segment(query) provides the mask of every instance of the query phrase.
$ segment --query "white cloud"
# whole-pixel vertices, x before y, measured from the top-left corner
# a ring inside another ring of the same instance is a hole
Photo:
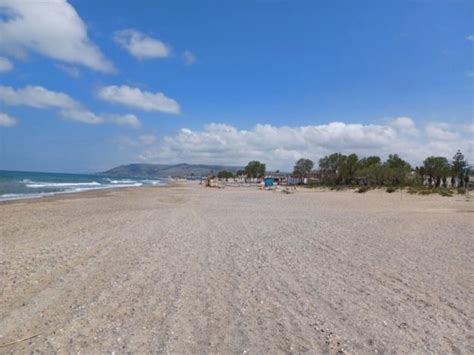
[[[270,169],[290,170],[296,160],[302,157],[308,157],[317,162],[322,156],[335,152],[349,153],[356,152],[359,156],[378,155],[385,158],[392,153],[398,153],[413,164],[420,164],[425,157],[432,155],[441,155],[450,158],[460,148],[469,160],[473,158],[473,135],[462,134],[464,127],[457,127],[458,135],[451,136],[451,141],[445,137],[433,137],[429,135],[430,129],[418,130],[419,136],[411,134],[416,128],[406,119],[396,119],[385,125],[348,124],[341,122],[334,122],[326,124],[297,127],[264,125],[259,124],[249,130],[241,130],[229,125],[213,123],[205,126],[204,130],[196,131],[185,128],[175,135],[167,137],[144,149],[138,158],[145,162],[177,163],[182,162],[245,165],[249,160],[256,159],[266,163]]]
[[[451,129],[452,125],[448,125],[447,123],[431,123],[426,126],[426,131],[429,137],[434,139],[446,141],[450,141],[455,140],[459,138],[459,133],[457,132],[453,132]]]
[[[19,58],[26,56],[28,52],[34,52],[60,61],[82,65],[98,71],[109,72],[115,71],[112,63],[106,59],[98,47],[92,43],[88,37],[86,26],[72,6],[64,0],[37,1],[33,0],[2,0],[0,4],[0,32],[2,36],[0,43],[0,51]]]
[[[11,87],[0,85],[0,102],[10,105],[17,106],[26,106],[41,109],[58,109],[61,116],[67,119],[90,124],[100,124],[106,122],[121,125],[127,125],[136,128],[140,127],[140,122],[136,116],[131,114],[122,115],[108,114],[99,115],[89,110],[68,95],[64,93],[52,91],[40,86],[27,86],[22,89],[15,89]]]
[[[196,61],[196,57],[191,51],[187,50],[186,49],[183,53],[183,59],[185,64],[187,65],[191,65]]]
[[[122,48],[126,49],[129,53],[137,58],[141,59],[164,58],[168,57],[171,53],[171,48],[166,44],[161,41],[148,36],[134,29],[124,29],[126,30],[115,31],[113,37],[114,41],[119,44]]]
[[[1,113],[0,111],[0,127],[12,127],[17,124],[17,119],[5,113]]]
[[[109,114],[104,116],[107,120],[109,122],[124,126],[129,126],[133,128],[139,128],[141,127],[141,123],[139,120],[135,115],[131,114],[119,115]]]
[[[474,41],[474,34],[472,34],[468,36],[467,37],[466,39],[470,41]]]
[[[13,64],[8,58],[0,56],[0,73],[5,72],[11,71],[13,68]]]
[[[403,133],[416,135],[418,132],[418,130],[415,123],[412,118],[406,117],[399,117],[390,121],[390,125],[397,129],[401,132]]]
[[[85,123],[90,124],[99,124],[104,123],[104,119],[101,117],[92,112],[87,110],[80,107],[77,108],[61,110],[60,113],[64,118]]]
[[[147,111],[158,111],[168,113],[176,114],[180,113],[180,107],[176,101],[167,97],[161,92],[154,93],[140,90],[139,88],[134,88],[127,86],[111,86],[102,87],[98,92],[98,97],[103,100],[108,102],[121,104],[127,106],[133,107]]]
[[[0,100],[10,105],[21,106],[27,106],[37,108],[52,108],[71,109],[80,107],[79,103],[71,98],[66,94],[59,92],[50,91],[40,86],[26,86],[25,88],[16,90],[13,88],[6,86],[0,86]]]

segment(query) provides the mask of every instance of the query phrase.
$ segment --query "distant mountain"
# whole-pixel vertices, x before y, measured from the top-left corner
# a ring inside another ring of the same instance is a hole
[[[219,171],[226,170],[234,173],[243,167],[212,165],[190,164],[178,164],[174,165],[158,164],[129,164],[119,166],[97,174],[118,177],[135,177],[146,178],[167,177],[171,176],[173,177],[188,176],[192,175],[197,176],[206,176],[212,173],[216,175]]]

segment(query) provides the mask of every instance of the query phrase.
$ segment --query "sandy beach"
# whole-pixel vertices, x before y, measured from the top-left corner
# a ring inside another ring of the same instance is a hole
[[[0,352],[106,352],[235,353],[470,353],[474,352],[472,323],[474,202],[457,195],[450,197],[414,195],[373,191],[363,194],[302,189],[290,195],[247,188],[208,189],[193,183],[163,188],[135,188],[82,193],[35,200],[0,204]]]

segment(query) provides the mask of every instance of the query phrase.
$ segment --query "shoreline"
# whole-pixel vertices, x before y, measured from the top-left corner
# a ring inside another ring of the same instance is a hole
[[[138,177],[124,177],[90,174],[50,173],[42,172],[0,171],[0,202],[7,201],[23,200],[47,198],[58,195],[66,195],[84,192],[133,187],[150,186],[163,187],[171,181],[169,177],[152,178]]]
[[[23,202],[27,202],[40,200],[41,201],[50,200],[61,197],[66,198],[70,196],[72,197],[76,195],[91,194],[99,194],[102,192],[122,190],[126,189],[149,188],[163,188],[171,186],[176,182],[171,181],[162,184],[153,186],[151,185],[129,186],[107,186],[95,188],[86,189],[79,191],[61,191],[48,193],[44,193],[40,195],[30,196],[27,194],[18,197],[3,199],[0,198],[0,205],[7,203]]]

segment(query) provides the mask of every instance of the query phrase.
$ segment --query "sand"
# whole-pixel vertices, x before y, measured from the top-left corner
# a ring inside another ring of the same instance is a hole
[[[246,188],[208,189],[194,183],[164,188],[139,188],[85,193],[38,200],[0,204],[0,352],[77,352],[264,353],[413,353],[474,353],[472,324],[474,203],[461,197],[422,196],[374,191],[363,194],[300,189],[292,195]],[[11,345],[7,343],[38,335]]]

